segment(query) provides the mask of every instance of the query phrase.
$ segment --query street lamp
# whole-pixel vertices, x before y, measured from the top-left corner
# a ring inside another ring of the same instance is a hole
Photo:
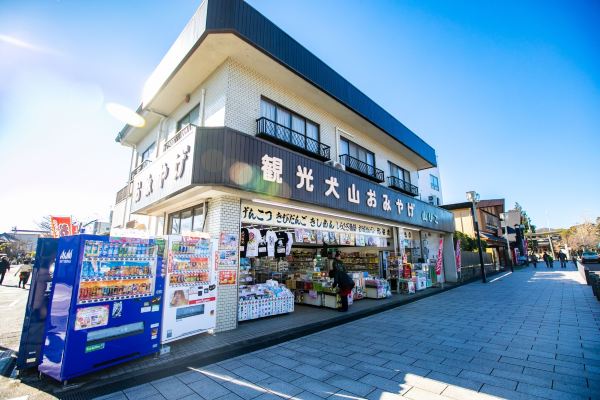
[[[510,243],[508,237],[508,222],[507,224],[508,217],[508,213],[504,212],[500,213],[501,225],[504,229],[503,231],[503,235],[506,241],[507,247],[508,262],[509,262],[511,268],[511,272],[514,272],[514,268],[513,266],[514,264],[512,260],[512,256],[510,248]]]
[[[477,202],[479,202],[480,197],[478,193],[474,191],[470,191],[465,193],[468,201],[472,203],[472,213],[473,221],[476,233],[479,252],[480,264],[482,279],[482,283],[486,283],[486,279],[482,248],[479,228],[478,219],[475,207]]]

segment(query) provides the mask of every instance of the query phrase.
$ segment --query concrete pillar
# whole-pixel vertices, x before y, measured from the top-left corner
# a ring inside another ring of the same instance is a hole
[[[212,238],[218,239],[221,232],[240,235],[240,226],[241,204],[239,198],[226,196],[209,199],[208,203],[206,219],[206,231],[210,234]],[[216,327],[215,331],[220,332],[237,328],[238,290],[238,282],[234,285],[219,285],[217,293],[217,304]],[[219,270],[232,270],[236,272],[236,277],[239,277],[239,259],[236,267],[217,267],[217,274]]]
[[[449,233],[444,235],[443,256],[444,274],[447,282],[458,282],[458,275],[456,269],[456,261],[454,245],[453,238],[453,234]]]

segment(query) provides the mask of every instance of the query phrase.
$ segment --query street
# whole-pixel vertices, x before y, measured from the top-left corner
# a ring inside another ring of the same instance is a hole
[[[385,312],[276,346],[200,368],[190,367],[188,371],[100,397],[104,400],[133,399],[200,399],[209,400],[294,398],[303,400],[323,398],[341,399],[487,399],[496,398],[519,399],[575,399],[600,398],[600,305],[572,265],[567,270],[533,267],[491,278],[488,284],[474,283]]]
[[[18,351],[25,309],[29,293],[29,284],[26,285],[27,290],[22,289],[17,287],[19,280],[18,276],[14,276],[19,267],[15,265],[6,274],[3,284],[0,288],[0,312],[2,316],[2,323],[0,324],[1,350],[7,350]]]

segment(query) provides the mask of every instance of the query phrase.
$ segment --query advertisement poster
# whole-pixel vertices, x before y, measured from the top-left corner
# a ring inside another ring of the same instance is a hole
[[[439,244],[437,260],[435,270],[437,276],[441,275],[441,272],[443,260],[442,256],[443,254],[443,238],[441,238],[439,242]]]
[[[219,272],[219,285],[235,285],[236,283],[236,271],[232,270],[222,270],[220,271]]]
[[[107,325],[109,316],[109,305],[101,305],[103,306],[98,306],[82,308],[77,309],[76,315],[75,326],[74,330],[79,330],[99,327]]]
[[[456,256],[456,265],[457,273],[461,274],[461,256],[460,239],[458,239],[456,244],[456,248],[455,252]]]
[[[234,250],[238,248],[238,235],[236,234],[230,234],[223,232],[221,232],[220,236],[219,245],[219,249],[224,250]]]
[[[178,307],[185,306],[189,304],[189,293],[188,288],[183,288],[185,289],[178,289],[173,292],[171,298],[169,302],[170,307]]]
[[[235,249],[231,250],[218,250],[218,258],[217,262],[220,267],[233,267],[237,266],[238,251]]]
[[[73,229],[71,217],[61,217],[51,216],[51,233],[54,238],[58,238],[66,236],[69,236],[73,234]]]

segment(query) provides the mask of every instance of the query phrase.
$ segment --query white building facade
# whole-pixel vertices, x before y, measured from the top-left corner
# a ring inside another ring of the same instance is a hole
[[[118,134],[117,141],[133,150],[126,185],[118,192],[112,220],[112,228],[138,227],[156,235],[194,231],[235,234],[255,216],[291,210],[310,220],[323,216],[364,225],[383,238],[381,247],[387,251],[399,251],[405,241],[419,239],[421,248],[414,256],[425,259],[442,254],[444,264],[442,275],[444,280],[456,280],[452,235],[454,223],[451,213],[438,207],[441,197],[435,150],[246,3],[238,0],[205,0],[146,83],[139,113],[147,120],[143,128],[126,127]],[[237,285],[219,286],[217,330],[234,329],[237,325]],[[431,176],[437,177],[437,190],[433,182]]]

